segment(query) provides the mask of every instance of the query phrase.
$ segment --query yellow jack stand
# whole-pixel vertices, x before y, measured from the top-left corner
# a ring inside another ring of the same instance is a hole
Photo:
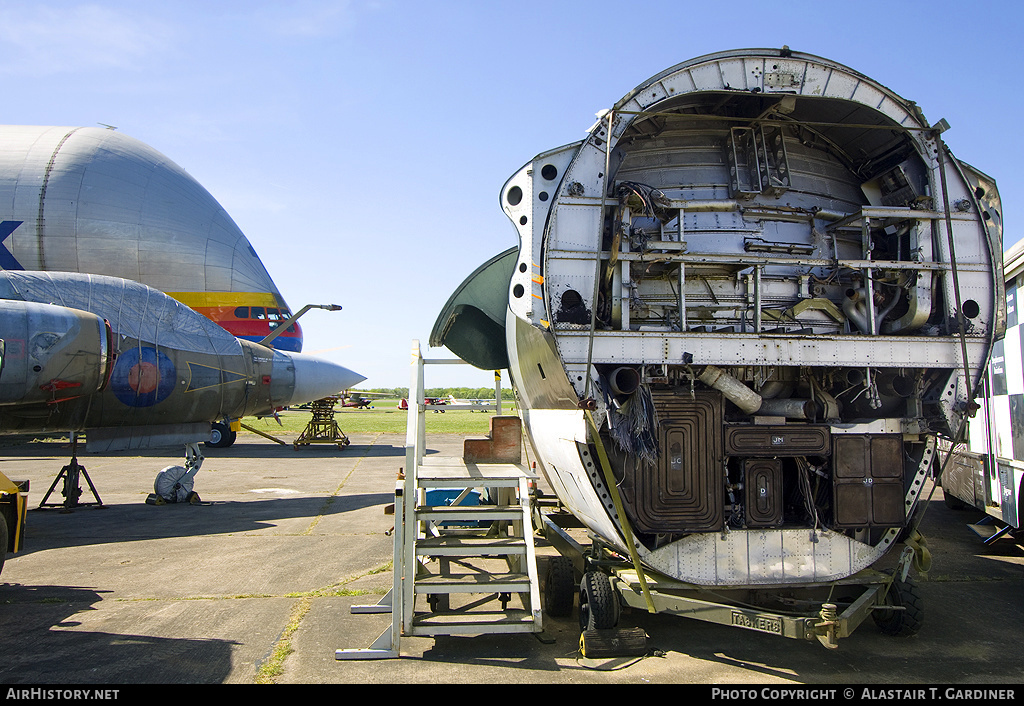
[[[317,443],[325,443],[336,444],[339,449],[343,449],[350,444],[350,440],[340,429],[335,419],[335,407],[338,397],[332,396],[311,402],[312,414],[310,421],[292,446],[296,450],[301,446]]]

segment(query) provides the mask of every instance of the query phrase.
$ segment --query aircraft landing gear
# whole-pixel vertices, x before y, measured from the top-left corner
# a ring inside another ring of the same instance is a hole
[[[203,443],[207,446],[214,448],[226,448],[232,446],[236,439],[237,433],[231,430],[227,423],[219,422],[214,422],[211,426],[211,438]]]
[[[188,502],[194,504],[200,502],[198,494],[194,492],[194,478],[201,466],[204,458],[199,451],[198,443],[186,444],[186,457],[185,466],[170,466],[165,468],[158,473],[154,482],[154,494],[150,494],[146,500],[147,504],[160,505],[170,503]]]

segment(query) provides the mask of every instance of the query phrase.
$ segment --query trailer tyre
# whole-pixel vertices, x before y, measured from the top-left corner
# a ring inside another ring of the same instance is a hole
[[[591,571],[584,574],[580,586],[579,598],[580,602],[579,620],[582,631],[614,628],[618,621],[619,615],[619,607],[617,599],[608,576],[601,572]]]
[[[876,608],[872,613],[872,618],[882,633],[889,636],[908,636],[915,635],[920,629],[923,623],[923,602],[918,585],[912,577],[908,576],[904,581],[896,580],[890,587],[884,600],[880,605],[885,606],[902,607],[902,610],[887,610],[882,607]]]
[[[974,509],[972,506],[949,493],[943,487],[943,498],[944,504],[947,508],[958,511]]]
[[[544,609],[551,617],[566,617],[571,615],[575,599],[576,587],[574,579],[574,569],[571,560],[562,556],[551,557],[547,564],[544,591]]]

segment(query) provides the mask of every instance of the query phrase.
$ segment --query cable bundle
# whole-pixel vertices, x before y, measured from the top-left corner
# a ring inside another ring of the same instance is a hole
[[[654,465],[658,458],[658,419],[652,396],[648,387],[642,384],[617,408],[613,405],[609,405],[609,424],[611,437],[624,452],[636,458],[644,465]]]

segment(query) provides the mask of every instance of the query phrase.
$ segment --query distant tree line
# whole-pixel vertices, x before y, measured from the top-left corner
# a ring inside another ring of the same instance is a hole
[[[450,395],[458,399],[484,399],[493,400],[495,396],[494,388],[443,387],[445,388],[429,388],[425,390],[425,397],[442,397],[446,398]],[[409,392],[409,387],[398,387],[394,388],[376,388],[362,391],[366,392],[381,393],[394,396],[396,398],[408,398]],[[503,387],[501,391],[502,400],[514,400],[514,395],[512,389]]]

